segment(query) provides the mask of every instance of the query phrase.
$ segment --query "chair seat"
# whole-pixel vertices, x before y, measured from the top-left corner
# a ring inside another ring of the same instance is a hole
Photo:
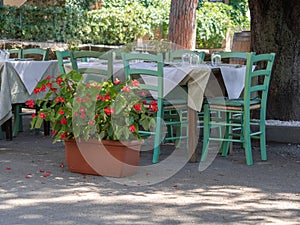
[[[243,98],[235,99],[229,99],[225,97],[217,97],[215,98],[206,99],[208,104],[209,102],[210,108],[218,109],[231,110],[237,110],[239,111],[243,109],[244,107],[244,100]],[[260,108],[261,99],[257,97],[255,98],[250,99],[250,108],[251,110]]]

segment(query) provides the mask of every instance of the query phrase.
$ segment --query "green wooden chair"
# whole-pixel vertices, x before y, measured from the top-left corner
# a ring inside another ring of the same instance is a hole
[[[187,106],[186,99],[165,99],[163,95],[163,83],[164,85],[163,76],[163,55],[160,53],[156,55],[151,54],[135,53],[122,53],[122,57],[124,66],[125,76],[126,79],[132,79],[137,76],[141,75],[145,75],[153,77],[153,79],[157,79],[157,83],[152,85],[147,85],[141,81],[141,88],[146,91],[155,92],[157,96],[154,98],[152,96],[145,97],[145,102],[151,102],[153,99],[157,100],[158,110],[156,114],[156,126],[155,130],[151,131],[140,131],[141,135],[145,137],[154,136],[154,148],[152,162],[156,164],[159,160],[160,150],[160,144],[164,141],[175,141],[183,139],[187,139],[187,134],[181,133],[182,129],[182,126],[187,125],[187,118],[181,115],[182,109],[186,112]],[[149,68],[134,68],[132,62],[138,61],[145,61],[149,62],[156,63],[156,66]],[[172,135],[168,136],[166,134],[168,129],[166,130],[163,129],[163,123],[168,128],[169,126],[173,126],[177,127],[176,131],[176,135]],[[171,115],[169,111],[174,108],[173,112],[178,112]]]
[[[113,63],[112,52],[110,51],[105,53],[97,51],[92,51],[83,50],[79,51],[70,51],[71,60],[72,66],[72,68],[82,74],[85,74],[85,81],[90,80],[101,81],[111,79],[113,78]],[[106,68],[100,68],[82,67],[78,68],[78,61],[85,62],[92,59],[103,60],[104,60],[107,65]]]
[[[64,66],[64,64],[72,62],[70,60],[71,55],[70,57],[70,51],[68,50],[61,51],[57,50],[55,53],[57,58],[58,64],[58,66],[60,74],[65,74],[66,72]]]
[[[13,104],[14,121],[13,130],[13,136],[16,137],[19,132],[24,130],[23,129],[23,125],[22,116],[31,115],[32,113],[25,112],[21,109],[24,108],[29,108],[24,104]],[[34,59],[44,61],[48,60],[49,56],[49,49],[35,48],[29,48],[27,49],[22,49],[21,54],[21,58],[34,57]],[[46,124],[45,128],[44,126],[44,131],[45,135],[49,135],[50,131]],[[36,130],[37,133],[40,130]],[[36,111],[38,110],[37,108]]]
[[[237,61],[241,64],[246,64],[247,56],[248,56],[246,52],[221,52],[221,57],[222,63],[227,63],[227,64],[232,62],[232,60],[236,60],[233,62],[237,62]],[[203,110],[200,112],[198,112],[198,119],[199,123],[197,127],[198,128],[203,129],[204,127],[204,114]],[[222,94],[224,94],[221,96],[217,96],[220,97],[228,97],[227,94],[225,84],[223,79],[222,78],[218,78],[218,84],[223,88],[225,89]],[[220,119],[221,117],[221,112],[215,112],[211,114],[211,117],[214,117],[214,119]],[[218,126],[219,125],[215,125],[210,127],[213,128],[218,128],[218,132],[221,137],[222,135],[222,127]]]
[[[29,56],[32,57],[32,55],[35,59],[45,61],[49,59],[49,53],[50,49],[49,48],[45,49],[41,48],[30,48],[26,49],[23,49],[21,53],[21,58],[28,58]]]
[[[256,138],[260,139],[261,160],[267,160],[265,130],[266,106],[270,78],[275,56],[275,53],[257,55],[253,53],[239,53],[234,56],[239,56],[242,58],[246,55],[247,64],[246,64],[245,87],[241,98],[232,100],[222,97],[211,98],[206,100],[204,104],[204,126],[203,145],[201,158],[201,162],[206,161],[208,153],[209,141],[221,141],[221,151],[223,156],[228,155],[229,144],[233,142],[241,143],[245,151],[247,165],[252,165],[253,163],[252,155],[251,138]],[[211,128],[214,126],[220,126],[224,127],[224,136],[214,137],[211,134]],[[213,113],[224,116],[223,119],[217,118],[210,118]],[[228,53],[224,53],[222,57],[234,55],[233,54]],[[255,66],[256,70],[253,70],[253,66]],[[253,113],[254,109],[257,113]],[[256,82],[258,80],[261,82]]]

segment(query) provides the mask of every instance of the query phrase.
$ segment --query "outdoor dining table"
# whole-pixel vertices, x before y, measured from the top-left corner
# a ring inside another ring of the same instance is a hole
[[[196,149],[199,135],[197,133],[197,128],[198,114],[201,110],[203,101],[208,83],[209,83],[210,78],[214,77],[213,70],[217,68],[206,64],[192,65],[187,64],[183,65],[180,63],[165,63],[164,68],[164,96],[166,96],[170,93],[177,87],[181,85],[187,86],[188,94],[187,92],[188,108],[188,154],[192,162],[197,161]],[[244,86],[245,66],[239,65],[227,64],[225,65],[220,65],[218,68],[221,71],[227,93],[229,98],[238,98],[242,91]],[[125,80],[124,70],[122,62],[120,60],[113,63],[113,78],[117,77],[121,80]],[[78,67],[89,67],[103,69],[108,66],[100,61],[95,62],[78,62]],[[154,68],[155,64],[146,62],[137,62],[131,66],[133,67],[140,68]],[[147,84],[153,84],[157,81],[151,77],[151,78],[141,74],[143,81]],[[219,90],[210,90],[210,95],[213,96],[221,93],[220,90],[222,87],[217,87]],[[67,72],[72,70],[71,64],[66,64],[65,67]]]
[[[56,60],[50,61],[44,61],[22,60],[15,60],[12,59],[0,61],[0,126],[12,117],[12,104],[19,103],[24,103],[30,99],[37,99],[43,96],[39,95],[36,95],[32,92],[38,83],[40,81],[48,76],[55,77],[59,74],[58,69],[58,64]]]
[[[217,68],[207,64],[192,65],[188,64],[183,65],[180,63],[173,64],[167,63],[164,67],[164,96],[171,92],[177,85],[187,85],[188,95],[188,155],[191,162],[197,162],[197,154],[196,149],[198,142],[198,138],[199,136],[197,130],[198,118],[198,114],[201,110],[204,97],[207,91],[207,85],[214,76],[213,69]],[[235,64],[224,64],[217,67],[220,69],[225,87],[223,87],[218,83],[214,90],[209,90],[212,97],[218,96],[223,92],[223,88],[226,88],[227,97],[230,99],[235,99],[239,97],[244,87],[244,83],[246,70],[246,66]],[[148,84],[152,84],[156,81],[151,78],[142,75],[144,82]],[[137,67],[151,68],[152,67],[151,63],[137,63]]]

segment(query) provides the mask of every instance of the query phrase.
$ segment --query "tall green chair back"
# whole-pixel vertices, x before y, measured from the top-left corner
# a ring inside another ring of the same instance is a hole
[[[112,52],[105,52],[105,53],[97,51],[92,51],[82,50],[80,51],[70,51],[71,61],[72,64],[72,68],[80,73],[85,74],[87,75],[85,80],[94,80],[98,81],[110,79],[113,79],[113,63]],[[105,68],[86,67],[78,67],[78,61],[85,62],[87,62],[94,59],[95,60],[101,60],[106,62],[102,64],[106,64]]]
[[[58,66],[60,74],[64,74],[66,73],[65,69],[64,64],[72,62],[70,60],[70,52],[69,50],[59,51],[58,50],[54,53],[56,53],[57,60],[58,62]]]

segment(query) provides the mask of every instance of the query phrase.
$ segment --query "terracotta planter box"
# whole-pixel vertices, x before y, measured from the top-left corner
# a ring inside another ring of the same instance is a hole
[[[97,140],[83,141],[76,143],[75,139],[65,140],[66,160],[68,168],[71,172],[85,174],[98,175],[114,177],[121,177],[130,176],[136,173],[136,170],[139,162],[141,142],[138,141],[124,142],[102,140],[101,142]]]

